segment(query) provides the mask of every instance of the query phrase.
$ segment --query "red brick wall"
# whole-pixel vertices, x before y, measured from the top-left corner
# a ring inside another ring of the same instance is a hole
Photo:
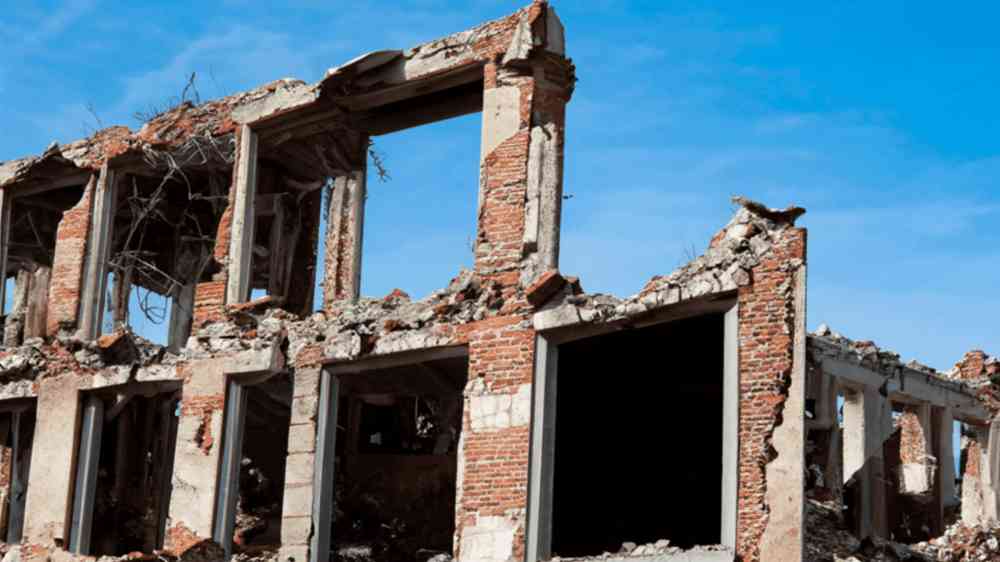
[[[752,284],[739,290],[739,321],[740,423],[737,552],[743,562],[757,562],[759,558],[759,543],[768,522],[766,466],[775,456],[769,441],[778,423],[791,380],[793,355],[794,319],[794,289],[795,263],[805,261],[805,229],[787,229],[772,250],[752,272]]]
[[[897,422],[901,432],[900,461],[904,464],[924,464],[928,452],[926,448],[927,441],[917,411],[917,407],[907,405]]]
[[[57,230],[55,251],[50,283],[47,319],[47,332],[49,336],[55,336],[61,326],[76,327],[78,320],[83,278],[85,267],[87,243],[90,231],[90,221],[93,197],[96,186],[96,173],[87,186],[81,200],[77,205],[65,212]]]
[[[460,501],[456,508],[456,534],[460,537],[465,526],[475,525],[477,516],[505,516],[512,510],[525,510],[527,503],[528,468],[530,446],[530,425],[477,433],[470,432],[469,403],[467,399],[463,432],[463,448],[464,476],[460,492]],[[530,319],[524,315],[485,320],[469,326],[469,380],[480,378],[494,394],[514,393],[519,385],[530,384],[533,380],[535,331],[530,328]],[[521,560],[524,555],[524,525],[519,525],[514,540],[514,557]]]

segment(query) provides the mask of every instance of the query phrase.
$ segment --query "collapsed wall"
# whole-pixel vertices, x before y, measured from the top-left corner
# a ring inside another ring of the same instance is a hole
[[[738,197],[736,214],[698,258],[626,299],[584,292],[579,281],[558,272],[565,109],[576,82],[561,23],[550,5],[540,0],[512,15],[405,51],[377,51],[333,69],[316,85],[287,79],[205,104],[184,103],[150,119],[138,132],[116,127],[34,157],[0,164],[0,265],[16,282],[0,358],[0,434],[6,437],[0,460],[8,549],[23,559],[156,556],[186,559],[387,560],[498,562],[603,556],[643,559],[802,560],[803,470],[806,395],[805,230],[794,226],[802,208],[775,209]],[[573,446],[574,414],[566,407],[560,424],[557,377],[567,397],[611,375],[632,376],[612,361],[599,368],[579,351],[599,341],[610,350],[643,349],[669,386],[649,387],[651,398],[676,392],[715,406],[712,434],[692,440],[657,422],[656,403],[634,413],[632,430],[657,443],[701,452],[691,464],[715,467],[696,481],[717,491],[717,501],[704,502],[698,534],[675,515],[640,517],[657,525],[619,528],[609,523],[601,543],[587,542],[553,503],[581,482],[558,457],[600,453]],[[368,149],[371,137],[473,112],[482,112],[483,126],[474,268],[460,272],[445,288],[415,302],[399,290],[379,299],[359,295]],[[159,346],[135,336],[130,327],[131,302],[151,293],[169,299],[168,341]],[[22,214],[60,213],[35,252],[24,252]],[[677,343],[688,326],[698,326],[700,353]],[[666,333],[680,361],[643,342]],[[36,198],[70,188],[53,211]],[[324,263],[315,263],[320,236],[327,247]],[[312,303],[314,283],[323,286],[323,303]],[[649,536],[649,545],[635,547],[637,535]]]

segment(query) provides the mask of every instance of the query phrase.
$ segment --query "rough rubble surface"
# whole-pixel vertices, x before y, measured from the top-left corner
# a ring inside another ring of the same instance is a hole
[[[882,349],[871,340],[853,340],[834,331],[823,323],[816,331],[808,336],[810,354],[819,354],[849,361],[866,367],[887,377],[895,376],[901,372],[905,371],[924,376],[943,386],[951,387],[957,390],[969,391],[969,386],[962,381],[951,378],[930,367],[913,360],[904,363],[899,354],[890,350]]]
[[[580,323],[613,322],[641,315],[654,309],[705,296],[733,291],[751,283],[751,271],[769,252],[784,230],[794,227],[795,220],[805,212],[801,207],[791,207],[783,210],[769,209],[760,204],[741,197],[736,197],[732,200],[741,208],[724,228],[714,236],[706,252],[667,276],[656,276],[637,294],[624,300],[605,294],[583,295],[565,294],[562,299],[555,299],[536,316],[535,328],[541,330]]]

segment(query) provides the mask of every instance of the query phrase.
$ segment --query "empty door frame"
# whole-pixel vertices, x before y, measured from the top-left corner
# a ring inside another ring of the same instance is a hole
[[[218,477],[214,519],[212,529],[212,538],[224,548],[226,561],[232,556],[233,538],[235,529],[237,500],[239,495],[239,480],[246,422],[248,387],[262,383],[275,376],[280,375],[281,371],[275,371],[245,375],[229,375],[226,387],[225,417],[222,449]]]
[[[537,333],[536,340],[531,429],[531,451],[529,457],[528,504],[526,538],[526,562],[536,562],[551,559],[551,551],[556,425],[556,407],[559,349],[560,344],[597,335],[594,331],[571,327],[567,330],[557,330],[550,333]],[[665,317],[654,323],[670,322],[707,314],[724,313],[723,431],[722,480],[722,502],[720,514],[720,543],[733,549],[736,544],[738,466],[739,437],[738,306],[734,299],[676,307]],[[610,325],[604,332],[613,330]]]
[[[332,529],[334,508],[335,470],[334,462],[336,447],[338,404],[340,396],[340,376],[403,366],[456,357],[467,357],[469,352],[465,345],[421,350],[328,365],[322,372],[320,387],[320,405],[318,410],[314,481],[314,491],[312,514],[314,531],[310,540],[309,562],[327,562],[333,538]]]

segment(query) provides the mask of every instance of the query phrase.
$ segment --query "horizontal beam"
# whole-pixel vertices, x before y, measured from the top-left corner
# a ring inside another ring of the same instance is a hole
[[[326,364],[327,371],[334,375],[355,374],[370,371],[454,358],[467,357],[469,352],[466,345],[424,349],[416,351],[404,352],[372,357],[350,361],[340,361],[330,362]]]
[[[889,377],[853,362],[833,357],[823,357],[819,360],[822,371],[826,374],[835,377],[846,387],[884,388],[883,393],[893,402],[916,404],[928,403],[938,407],[952,407],[956,419],[978,424],[986,423],[990,416],[978,399],[970,393],[961,391],[948,381],[936,380],[933,375],[916,373],[912,371],[901,371],[898,376]]]

